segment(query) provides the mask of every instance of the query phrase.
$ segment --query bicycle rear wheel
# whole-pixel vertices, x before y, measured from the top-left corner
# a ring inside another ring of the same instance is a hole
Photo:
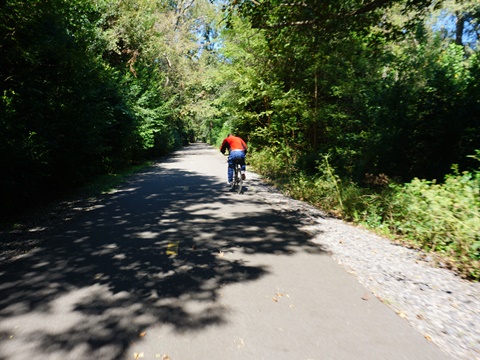
[[[235,191],[237,183],[237,179],[238,177],[236,164],[234,162],[233,169],[233,178],[231,183],[230,188],[231,191]]]
[[[235,173],[237,185],[237,193],[240,194],[241,194],[243,190],[242,186],[243,184],[243,180],[241,174],[241,165],[239,164],[237,164]]]

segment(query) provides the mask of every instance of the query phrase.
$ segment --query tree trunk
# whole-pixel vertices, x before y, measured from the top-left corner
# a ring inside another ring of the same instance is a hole
[[[314,119],[312,123],[313,129],[313,136],[312,143],[309,145],[313,145],[314,150],[315,149],[317,148],[317,121],[318,101],[318,73],[316,69],[315,71],[315,77],[314,102]]]
[[[461,13],[457,12],[456,14],[457,18],[456,25],[456,34],[455,43],[458,45],[463,45],[463,36],[465,19],[464,15]]]

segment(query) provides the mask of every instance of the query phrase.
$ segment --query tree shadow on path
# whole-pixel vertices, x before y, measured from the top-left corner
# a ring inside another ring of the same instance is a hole
[[[239,198],[231,195],[216,178],[173,166],[179,157],[192,156],[191,151],[199,154],[199,147],[188,148],[136,177],[114,193],[105,197],[102,202],[70,223],[64,223],[48,231],[48,240],[20,259],[0,267],[0,359],[120,359],[146,328],[153,325],[167,325],[180,332],[199,331],[208,326],[221,326],[229,321],[227,312],[218,300],[220,288],[231,284],[255,281],[268,273],[269,269],[261,265],[253,266],[242,260],[241,254],[275,254],[288,255],[296,252],[323,253],[320,248],[309,241],[309,237],[254,197],[245,198],[249,206],[257,211],[237,212]],[[240,254],[238,259],[230,259],[218,255],[227,251],[234,251]],[[197,312],[191,303],[200,304]]]

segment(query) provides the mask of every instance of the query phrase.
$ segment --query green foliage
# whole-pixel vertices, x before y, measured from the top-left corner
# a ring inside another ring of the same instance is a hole
[[[93,27],[89,21],[93,11],[85,1],[63,2],[31,2],[27,5],[14,1],[8,1],[3,6],[1,71],[4,112],[1,117],[2,125],[0,132],[1,169],[5,169],[1,189],[5,207],[20,206],[51,192],[61,192],[64,188],[80,183],[93,176],[106,170],[108,159],[122,154],[113,151],[127,147],[122,141],[131,139],[109,139],[110,132],[128,128],[130,119],[120,124],[113,116],[114,108],[121,99],[110,79],[113,74],[105,70],[86,49]]]
[[[74,0],[28,1],[7,0],[0,5],[0,95],[0,166],[3,175],[0,181],[1,212],[5,213],[22,209],[32,203],[57,196],[102,174],[110,172],[131,162],[165,153],[187,142],[187,136],[191,136],[188,113],[183,110],[189,96],[187,79],[193,78],[195,63],[193,56],[198,48],[197,39],[192,26],[195,6],[178,12],[174,3],[169,5],[152,0],[132,1]]]
[[[464,49],[460,46],[443,42],[440,38],[432,36],[424,36],[418,39],[407,40],[400,46],[392,47],[390,60],[382,69],[383,80],[369,90],[367,114],[371,122],[370,132],[376,134],[367,150],[373,166],[366,169],[366,172],[385,173],[392,177],[398,177],[407,181],[415,177],[430,179],[442,179],[453,162],[463,166],[470,166],[466,156],[480,145],[478,137],[471,130],[478,127],[478,119],[474,114],[478,103],[473,90],[477,56],[466,57]]]
[[[343,205],[341,188],[342,186],[340,177],[336,175],[334,170],[329,163],[328,156],[325,156],[323,160],[320,164],[318,168],[320,175],[315,182],[315,188],[320,189],[322,194],[329,195],[332,199],[330,202],[329,208],[332,208],[336,210],[341,213],[344,211],[344,205]]]
[[[440,184],[430,181],[415,179],[398,190],[392,200],[392,224],[397,233],[404,236],[410,241],[425,250],[439,252],[447,258],[451,258],[452,266],[466,276],[479,279],[480,275],[480,171],[459,173],[455,168],[453,173],[446,176],[444,184]]]
[[[297,3],[286,3],[275,0],[266,0],[261,2],[243,1],[231,1],[231,13],[237,10],[251,21],[254,27],[273,31],[286,28],[300,32],[307,32],[312,29],[316,29],[327,36],[337,35],[346,31],[361,31],[367,29],[371,23],[382,23],[385,30],[392,30],[393,24],[389,18],[382,17],[386,10],[395,5],[400,6],[403,12],[411,11],[422,12],[435,2],[431,0],[412,0],[408,1],[388,0],[368,2],[349,0],[332,0],[325,4],[321,4],[313,0],[307,0]]]
[[[249,162],[257,172],[263,175],[267,178],[270,179],[276,183],[282,185],[285,181],[289,182],[291,174],[286,167],[283,159],[284,155],[276,147],[272,147],[269,149],[265,148],[261,150],[255,149],[256,148],[251,149],[248,158]]]
[[[284,160],[288,167],[297,162],[310,174],[315,172],[316,161],[324,154],[331,154],[331,163],[342,177],[351,178],[361,184],[365,173],[384,174],[407,182],[414,177],[442,179],[453,163],[469,167],[466,155],[480,146],[478,135],[478,86],[474,80],[478,74],[478,58],[472,49],[467,50],[427,28],[418,13],[405,11],[399,2],[384,2],[363,8],[361,3],[332,3],[330,7],[318,8],[308,1],[299,7],[268,1],[261,4],[237,3],[238,13],[233,10],[229,12],[229,27],[225,32],[223,53],[228,60],[221,70],[227,91],[219,95],[223,111],[233,118],[232,126],[244,134],[257,148],[272,147],[285,154],[293,154]],[[407,8],[422,7],[424,3],[408,2]],[[398,4],[386,12],[378,12],[378,6],[386,8]],[[381,26],[377,22],[379,13],[383,16]],[[340,28],[335,25],[340,17],[343,21]],[[362,17],[351,16],[361,11]]]

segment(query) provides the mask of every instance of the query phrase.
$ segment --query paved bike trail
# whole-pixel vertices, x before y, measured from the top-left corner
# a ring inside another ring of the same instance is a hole
[[[173,360],[286,359],[356,359],[446,359],[450,358],[369,293],[319,246],[291,220],[284,219],[275,209],[264,203],[255,191],[256,176],[248,172],[247,187],[243,196],[230,192],[226,184],[226,158],[207,145],[196,143],[186,147],[135,177],[83,214],[44,233],[32,232],[32,237],[48,237],[39,247],[11,263],[0,267],[0,360],[63,359],[169,359]]]

